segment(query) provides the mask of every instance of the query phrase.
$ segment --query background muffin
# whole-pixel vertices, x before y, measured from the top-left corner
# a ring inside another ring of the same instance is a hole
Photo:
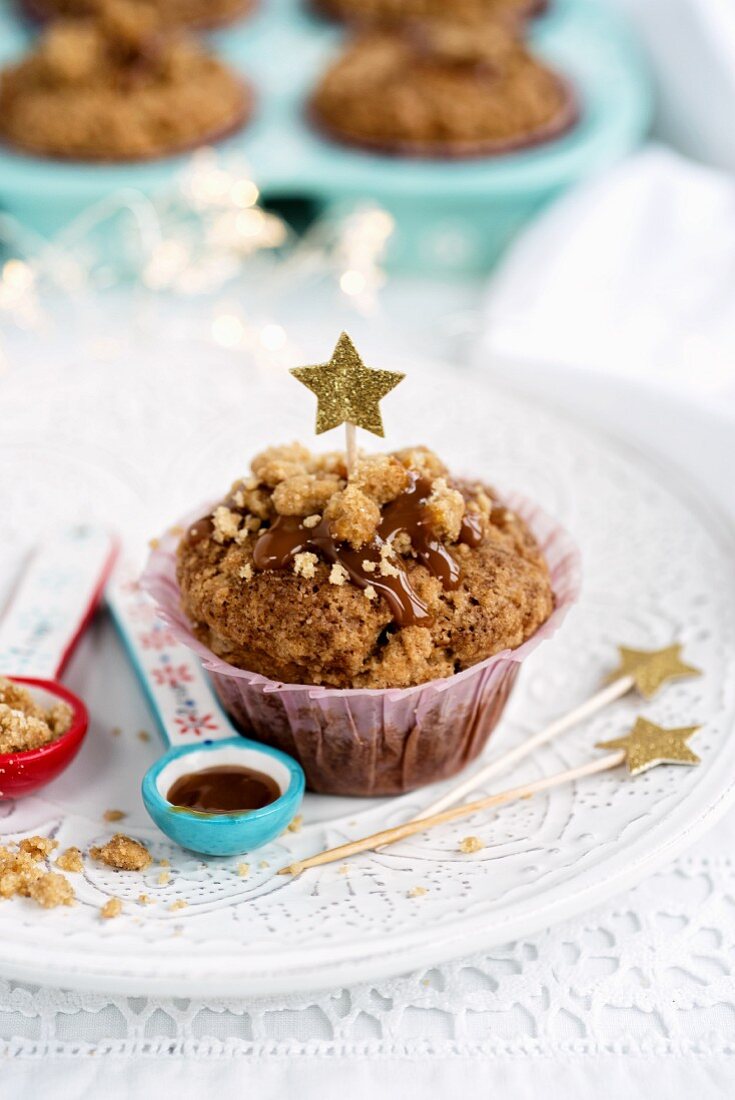
[[[311,116],[317,126],[336,140],[377,150],[421,156],[462,156],[498,153],[543,141],[566,131],[577,118],[573,92],[557,74],[531,54],[516,30],[502,22],[484,19],[462,20],[442,18],[408,23],[392,31],[368,29],[358,34],[320,80],[311,100]]]
[[[435,454],[420,447],[363,459],[348,485],[342,454],[314,456],[301,446],[272,448],[254,459],[252,476],[236,483],[222,505],[192,526],[180,545],[178,573],[184,609],[201,641],[229,663],[278,681],[348,688],[407,687],[454,674],[501,651],[519,646],[552,614],[553,597],[546,563],[524,521],[496,501],[485,486],[454,482]]]
[[[233,21],[249,13],[256,5],[256,0],[141,0],[159,19],[162,25],[174,27],[209,27]],[[109,0],[20,0],[24,10],[34,18],[41,19],[98,15],[103,9]]]
[[[149,6],[130,0],[109,1],[98,18],[60,21],[49,27],[28,57],[3,71],[0,86],[0,137],[28,151],[60,158],[117,161],[157,157],[192,148],[230,133],[246,122],[253,98],[238,76],[193,40],[163,32]]]
[[[445,14],[450,7],[453,17],[492,16],[522,18],[538,14],[546,8],[546,0],[450,0],[396,0],[312,0],[312,6],[321,14],[347,21],[378,23],[385,26],[393,26],[410,19],[429,17]]]

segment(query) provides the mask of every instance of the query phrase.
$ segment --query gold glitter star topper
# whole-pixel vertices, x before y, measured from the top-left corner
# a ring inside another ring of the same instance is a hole
[[[701,675],[701,671],[695,667],[687,664],[681,658],[682,645],[676,644],[659,650],[647,651],[618,646],[620,665],[607,677],[607,682],[630,676],[634,685],[644,698],[651,699],[663,684],[676,679]]]
[[[665,729],[642,717],[638,717],[630,733],[622,737],[597,743],[596,748],[615,749],[624,750],[625,760],[629,773],[634,776],[660,764],[698,765],[702,760],[689,748],[687,742],[701,727],[697,725],[683,728]]]
[[[406,377],[403,373],[367,368],[348,334],[343,331],[329,361],[322,364],[294,368],[289,372],[318,397],[316,434],[321,434],[344,423],[347,427],[348,470],[354,470],[356,457],[355,428],[359,427],[381,437],[385,436],[379,402]]]

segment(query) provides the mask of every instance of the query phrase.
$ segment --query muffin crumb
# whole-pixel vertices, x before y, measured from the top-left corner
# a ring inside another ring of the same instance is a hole
[[[42,907],[47,909],[72,905],[75,899],[75,893],[73,887],[64,875],[54,872],[47,872],[28,883],[28,895]]]
[[[247,877],[250,872],[250,864],[245,862],[238,864],[237,868],[237,872],[238,876],[243,877]]]
[[[460,842],[459,849],[462,853],[467,854],[475,853],[483,850],[485,846],[482,840],[478,837],[474,835],[464,837]]]
[[[178,899],[169,906],[169,911],[175,912],[184,909],[188,907],[188,902],[183,899]]]
[[[287,832],[293,833],[297,833],[301,831],[303,823],[303,815],[297,813],[287,827]]]
[[[105,822],[112,823],[123,820],[127,815],[126,813],[118,809],[108,809],[103,814],[103,819]]]
[[[18,844],[19,851],[28,855],[35,860],[41,860],[48,857],[58,846],[58,841],[48,837],[35,835],[30,837],[21,839]]]
[[[56,865],[60,870],[72,873],[81,873],[83,870],[83,860],[81,850],[77,847],[71,846],[61,853],[56,860]]]
[[[319,525],[321,521],[321,515],[317,513],[306,517],[303,520],[303,526],[308,529],[312,529]]]
[[[421,897],[427,894],[428,892],[427,888],[419,885],[418,885],[411,888],[408,892],[408,898],[416,898]]]
[[[101,918],[106,920],[115,918],[121,914],[123,906],[122,900],[117,897],[111,897],[100,909],[100,914]]]
[[[130,871],[137,871],[144,870],[152,864],[152,857],[144,845],[128,836],[118,833],[113,836],[106,844],[100,847],[94,846],[90,848],[90,856],[114,869]]]

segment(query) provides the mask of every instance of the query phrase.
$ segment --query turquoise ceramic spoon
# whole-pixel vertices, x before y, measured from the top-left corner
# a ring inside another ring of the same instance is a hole
[[[148,598],[135,581],[124,581],[119,575],[107,591],[108,605],[169,749],[145,774],[141,788],[145,807],[158,827],[180,846],[203,854],[228,856],[249,852],[270,842],[283,832],[299,810],[306,785],[302,769],[289,755],[237,735],[221,709],[194,654],[175,641],[167,626],[158,619]],[[221,766],[237,766],[268,775],[281,791],[279,798],[261,808],[242,812],[204,813],[177,807],[166,798],[174,782],[186,775]]]

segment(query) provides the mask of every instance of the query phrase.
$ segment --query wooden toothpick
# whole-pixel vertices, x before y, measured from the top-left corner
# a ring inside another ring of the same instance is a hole
[[[342,424],[346,424],[346,446],[348,477],[355,476],[358,458],[355,430],[359,427],[381,437],[385,435],[379,402],[397,386],[404,377],[403,373],[367,368],[349,335],[342,332],[329,361],[325,363],[291,369],[290,373],[318,397],[316,433],[320,434]]]
[[[345,426],[346,446],[346,460],[348,480],[352,480],[356,472],[357,466],[358,456],[356,432],[356,426],[350,422],[346,422]]]
[[[277,874],[299,874],[307,869],[343,860],[352,855],[386,846],[439,825],[461,819],[487,809],[529,797],[535,794],[587,776],[613,769],[626,761],[626,751],[621,749],[594,761],[468,804],[441,812],[426,818],[417,819],[342,845],[282,868]]]
[[[460,801],[463,797],[521,760],[540,747],[603,709],[635,688],[646,699],[650,698],[666,683],[678,678],[700,675],[700,671],[681,660],[681,645],[673,645],[660,650],[644,651],[619,647],[620,666],[609,676],[609,684],[578,706],[514,748],[497,757],[422,810],[415,820],[422,820]]]
[[[629,775],[636,775],[662,764],[697,765],[701,761],[687,743],[700,727],[692,726],[670,729],[660,727],[648,720],[639,717],[628,733],[611,741],[601,743],[596,747],[616,750],[603,757],[556,774],[487,797],[469,804],[452,808],[425,818],[417,819],[342,845],[293,864],[280,870],[279,874],[299,874],[306,869],[331,863],[365,851],[383,847],[434,827],[473,815],[484,810],[529,797],[579,779],[610,770],[626,762]]]

